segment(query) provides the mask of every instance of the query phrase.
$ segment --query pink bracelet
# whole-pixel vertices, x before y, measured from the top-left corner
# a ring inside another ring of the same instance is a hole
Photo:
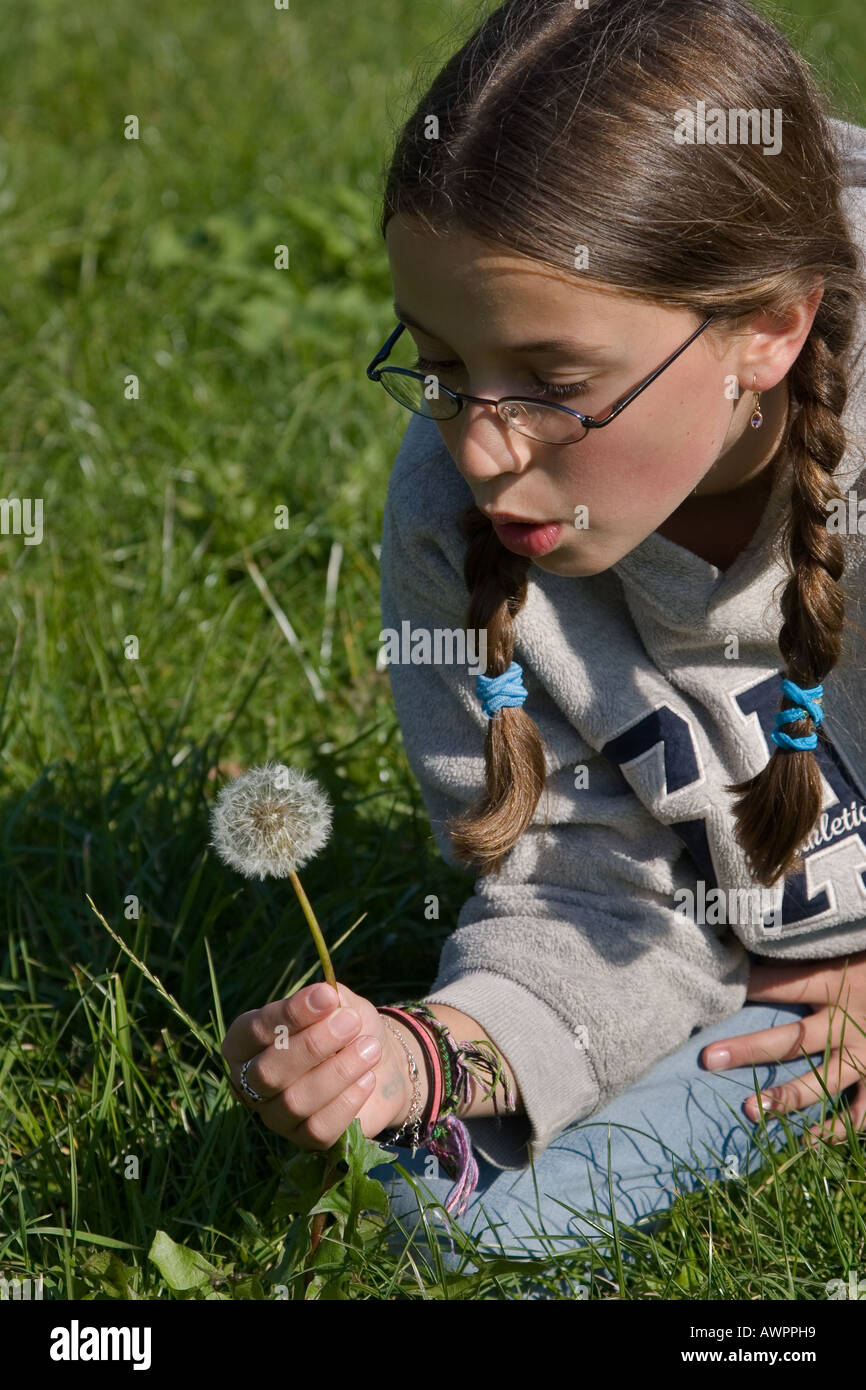
[[[422,1044],[427,1065],[428,1087],[428,1101],[422,1120],[421,1128],[425,1138],[438,1118],[442,1102],[443,1084],[441,1061],[434,1041],[426,1028],[402,1009],[390,1006],[380,1006],[378,1012],[400,1021]]]

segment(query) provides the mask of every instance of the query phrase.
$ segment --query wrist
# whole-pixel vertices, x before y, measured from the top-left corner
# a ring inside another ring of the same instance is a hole
[[[404,1019],[383,1015],[383,1023],[390,1059],[389,1070],[397,1103],[394,1114],[388,1127],[393,1134],[400,1135],[404,1144],[412,1144],[417,1136],[422,1137],[425,1132],[431,1091],[428,1064],[423,1043],[416,1035],[415,1028],[422,1026],[414,1018],[411,1027]]]

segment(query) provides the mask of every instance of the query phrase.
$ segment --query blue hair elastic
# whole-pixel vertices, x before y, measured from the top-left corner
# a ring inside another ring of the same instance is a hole
[[[483,711],[487,717],[491,717],[504,706],[512,707],[522,705],[528,696],[528,692],[522,682],[523,669],[517,662],[512,661],[507,670],[498,676],[490,677],[479,674],[476,679],[476,693],[481,702]]]
[[[818,742],[817,732],[798,738],[794,738],[779,730],[779,726],[811,716],[817,729],[825,717],[825,713],[816,702],[823,696],[823,685],[818,685],[808,690],[785,678],[782,682],[782,690],[787,697],[798,701],[802,707],[795,707],[777,712],[775,716],[776,729],[770,735],[777,746],[785,750],[806,751],[814,749]]]

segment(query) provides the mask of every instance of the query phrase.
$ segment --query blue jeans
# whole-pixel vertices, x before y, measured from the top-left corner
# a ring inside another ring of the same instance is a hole
[[[520,1170],[496,1169],[478,1154],[479,1180],[464,1216],[451,1218],[492,1256],[542,1257],[551,1251],[571,1250],[611,1231],[611,1215],[626,1226],[666,1212],[679,1191],[692,1192],[715,1180],[732,1181],[762,1165],[767,1148],[785,1147],[786,1138],[780,1117],[764,1114],[765,1132],[741,1110],[744,1101],[754,1093],[754,1073],[762,1090],[806,1073],[815,1078],[805,1058],[711,1072],[700,1066],[699,1055],[709,1043],[798,1020],[813,1011],[808,1005],[747,1003],[736,1015],[694,1034],[680,1050],[659,1061],[642,1079],[591,1118],[563,1130],[533,1166]],[[421,1188],[421,1200],[442,1234],[437,1236],[445,1268],[455,1269],[461,1261],[446,1233],[449,1219],[434,1209],[443,1204],[453,1184],[441,1168],[437,1176],[423,1176],[437,1165],[424,1147],[412,1159],[410,1150],[394,1145],[389,1149]],[[407,1235],[417,1229],[412,1247],[431,1258],[419,1220],[419,1202],[409,1183],[389,1163],[373,1168],[368,1175],[382,1182],[389,1194],[388,1241],[397,1251],[405,1247]],[[831,1107],[824,1096],[805,1109],[788,1112],[784,1118],[796,1134],[831,1115]],[[820,1075],[824,1050],[810,1056]],[[463,1257],[463,1273],[477,1268]],[[644,1231],[660,1222],[640,1222]]]

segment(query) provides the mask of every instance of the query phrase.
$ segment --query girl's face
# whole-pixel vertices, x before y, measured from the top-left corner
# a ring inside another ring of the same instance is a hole
[[[548,445],[511,430],[492,407],[468,402],[454,420],[436,422],[447,449],[482,511],[507,513],[529,522],[562,523],[555,548],[533,560],[541,569],[564,576],[592,576],[615,564],[676,512],[708,536],[735,529],[755,480],[771,460],[781,438],[787,404],[786,374],[804,342],[821,298],[820,288],[782,325],[777,318],[757,316],[739,336],[723,336],[711,325],[613,421],[574,444]],[[539,382],[582,385],[572,397],[544,396],[600,420],[686,340],[700,323],[687,311],[660,307],[606,291],[585,287],[537,261],[499,249],[459,231],[437,238],[400,215],[389,220],[386,237],[398,314],[422,357],[449,366],[423,368],[454,389],[489,398],[536,394]],[[759,431],[750,427],[755,376],[765,423]],[[566,340],[558,346],[526,350],[524,345],[554,339]]]

